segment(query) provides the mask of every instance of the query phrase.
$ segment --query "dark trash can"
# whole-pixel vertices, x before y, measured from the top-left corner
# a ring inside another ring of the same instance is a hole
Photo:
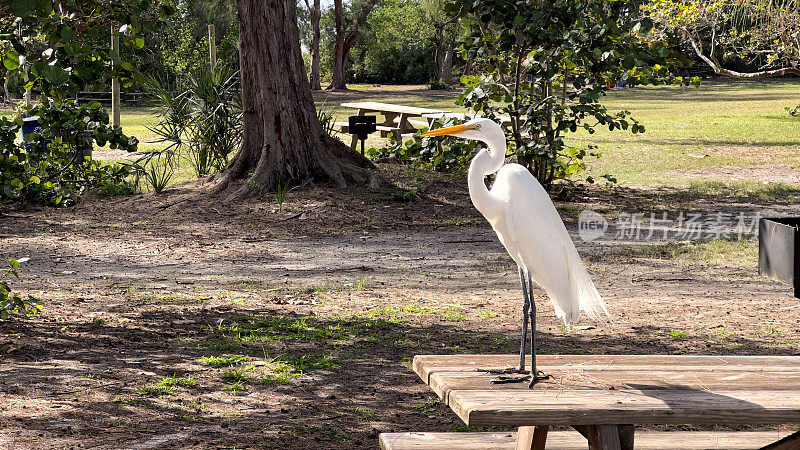
[[[762,218],[759,224],[759,273],[784,281],[793,286],[795,297],[800,298],[800,218]]]
[[[38,122],[39,116],[34,116],[23,119],[23,125],[21,130],[23,142],[27,134],[37,134],[41,132],[43,126]],[[92,156],[92,152],[93,142],[91,133],[87,132],[83,137],[88,145],[76,156],[75,161],[78,162],[83,162],[83,161],[87,155],[90,159]],[[27,143],[25,145],[28,154],[32,151],[33,144]],[[48,144],[52,139],[47,139]]]
[[[40,132],[42,128],[41,124],[38,121],[39,117],[38,116],[23,118],[23,125],[21,130],[23,142],[28,134],[36,134]],[[26,144],[26,151],[30,153],[32,146],[31,144]]]

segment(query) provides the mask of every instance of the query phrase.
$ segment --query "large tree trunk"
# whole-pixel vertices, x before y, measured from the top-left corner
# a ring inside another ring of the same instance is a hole
[[[312,31],[312,36],[310,46],[310,85],[313,90],[321,90],[320,69],[320,31],[321,9],[320,0],[314,0],[313,7],[309,7]]]
[[[343,9],[342,0],[334,0],[335,33],[336,32],[334,48],[332,75],[331,82],[327,89],[336,90],[346,90],[345,68],[346,62],[349,52],[359,35],[360,29],[363,23],[376,4],[377,0],[367,0],[363,9],[355,19],[349,28],[346,31],[343,24]]]
[[[343,20],[343,11],[342,0],[334,0],[335,36],[333,62],[331,82],[328,88],[334,90],[338,89],[347,90],[344,74],[344,68],[346,56],[344,49],[344,42],[345,38]]]
[[[329,136],[324,132],[317,118],[311,90],[302,61],[294,0],[237,0],[237,6],[240,28],[239,34],[243,114],[243,138],[240,151],[216,177],[215,193],[226,189],[233,181],[246,178],[246,182],[230,196],[230,200],[244,199],[261,191],[271,189],[281,182],[286,183],[303,181],[323,173],[331,180],[341,186],[353,183],[363,184],[377,180],[371,162],[336,139]]]

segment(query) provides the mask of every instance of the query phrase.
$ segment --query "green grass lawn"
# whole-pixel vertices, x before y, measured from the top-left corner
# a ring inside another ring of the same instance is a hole
[[[597,175],[608,173],[614,174],[620,182],[644,185],[687,185],[692,180],[684,175],[686,171],[718,172],[720,168],[784,167],[788,170],[800,168],[800,119],[789,116],[785,108],[800,103],[800,82],[780,82],[706,84],[698,88],[680,87],[649,87],[614,90],[603,103],[612,111],[627,110],[647,128],[645,134],[635,135],[628,132],[603,130],[591,136],[586,133],[572,142],[593,143],[599,146],[604,157],[593,165],[592,174]]]
[[[592,162],[588,174],[596,177],[608,173],[615,176],[621,183],[648,186],[689,186],[696,191],[723,192],[727,186],[737,189],[762,190],[759,174],[800,173],[800,119],[789,116],[785,108],[800,103],[800,81],[784,81],[762,82],[709,82],[697,88],[671,86],[661,87],[618,88],[609,93],[604,102],[610,111],[627,110],[647,129],[644,134],[602,129],[592,135],[582,131],[568,140],[573,145],[597,144],[604,157]],[[351,101],[376,101],[456,111],[464,111],[454,103],[459,91],[430,91],[422,87],[351,85],[352,93],[317,93],[317,107],[333,113],[337,121],[345,121],[355,110],[339,107],[341,103]],[[156,135],[147,128],[157,123],[157,108],[136,108],[124,107],[122,113],[122,125],[125,133],[139,137],[141,151],[163,148]],[[191,179],[191,170],[182,165],[173,182]],[[367,146],[379,146],[387,142],[374,133],[367,142]],[[9,115],[12,111],[0,109],[0,115]],[[349,136],[341,137],[349,144]]]
[[[757,174],[742,173],[751,168],[761,168],[768,171],[772,168],[790,173],[800,167],[800,119],[789,116],[785,108],[800,103],[800,82],[780,80],[763,82],[709,82],[697,88],[672,86],[621,88],[613,90],[603,101],[610,111],[628,110],[646,129],[646,133],[635,135],[627,131],[610,132],[604,128],[592,135],[582,131],[567,140],[570,144],[581,146],[595,143],[599,148],[604,158],[592,161],[588,173],[596,178],[607,173],[615,176],[621,183],[652,186],[690,186],[696,190],[717,190],[719,182],[753,191],[760,190]],[[386,93],[383,88],[365,87],[359,91],[361,101],[384,101],[415,106],[464,111],[453,103],[457,92],[415,90]],[[335,112],[338,120],[344,120],[353,110],[337,108],[330,99],[317,105]],[[710,187],[702,179],[713,178],[717,182]],[[373,136],[367,144],[380,145],[380,141]],[[722,172],[732,172],[729,181]]]

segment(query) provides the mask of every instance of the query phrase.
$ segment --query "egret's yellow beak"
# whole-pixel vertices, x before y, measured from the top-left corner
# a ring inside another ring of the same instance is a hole
[[[467,125],[459,125],[447,127],[440,128],[426,132],[421,135],[423,137],[439,136],[448,135],[454,135],[470,129],[479,129],[481,125],[477,124],[471,124]]]

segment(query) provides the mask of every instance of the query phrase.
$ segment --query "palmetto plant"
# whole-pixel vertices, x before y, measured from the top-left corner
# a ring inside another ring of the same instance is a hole
[[[171,150],[156,152],[149,152],[133,163],[136,173],[143,178],[146,184],[152,189],[155,194],[159,194],[167,187],[175,172],[175,153]]]
[[[149,129],[159,136],[159,142],[167,143],[166,151],[179,155],[189,160],[197,176],[202,177],[220,170],[226,165],[232,155],[240,146],[242,135],[242,110],[238,74],[225,65],[220,65],[214,70],[209,69],[189,78],[189,89],[176,94],[164,87],[158,80],[151,78],[148,83],[148,87],[160,100],[163,106],[160,116],[159,124]]]

